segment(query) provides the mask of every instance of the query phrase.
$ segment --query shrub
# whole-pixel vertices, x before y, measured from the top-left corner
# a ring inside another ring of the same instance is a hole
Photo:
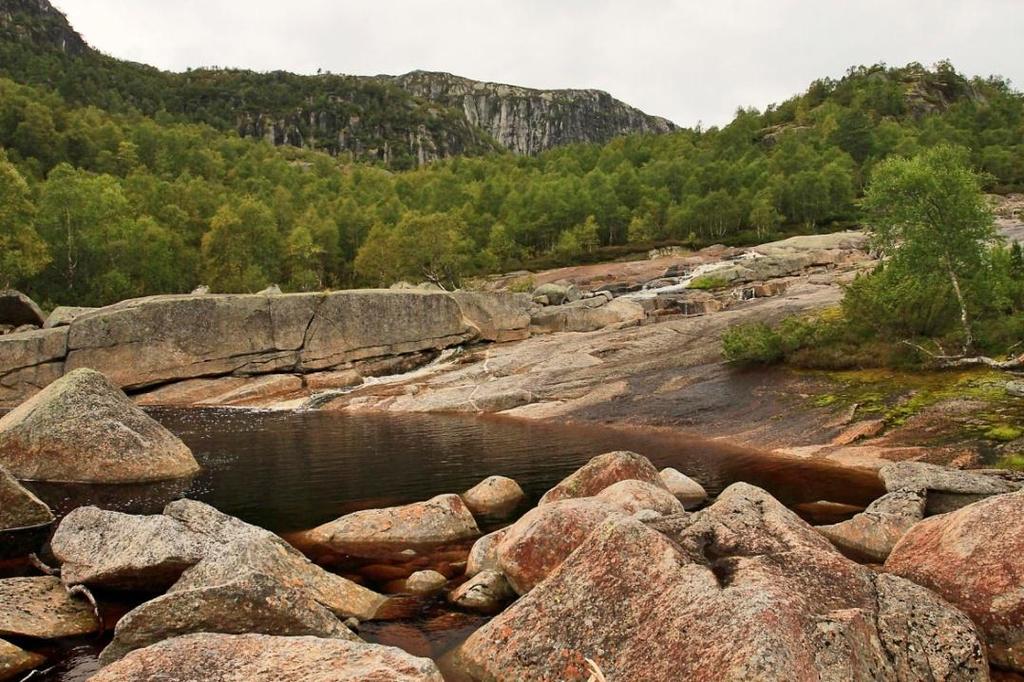
[[[727,330],[723,336],[723,352],[727,360],[740,364],[772,364],[783,360],[785,356],[782,339],[778,332],[769,325],[763,323],[739,324]]]

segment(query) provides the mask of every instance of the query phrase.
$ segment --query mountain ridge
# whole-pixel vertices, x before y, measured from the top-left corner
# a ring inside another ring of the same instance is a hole
[[[0,0],[0,73],[20,82],[52,87],[69,100],[112,110],[135,109],[150,117],[162,111],[186,121],[200,122],[274,144],[303,147],[380,163],[395,169],[421,166],[438,159],[506,150],[529,156],[566,143],[604,143],[621,134],[669,132],[678,128],[666,119],[647,114],[597,89],[544,90],[474,80],[443,72],[414,71],[406,74],[370,76],[331,74],[304,75],[281,71],[260,72],[244,69],[197,68],[175,73],[109,56],[88,45],[59,10],[47,0]]]

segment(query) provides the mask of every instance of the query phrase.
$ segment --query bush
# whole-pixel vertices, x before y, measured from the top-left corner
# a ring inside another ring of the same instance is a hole
[[[734,363],[750,365],[759,364],[772,364],[782,361],[785,356],[782,339],[779,333],[769,325],[763,323],[739,324],[727,330],[723,336],[723,352],[727,360]]]

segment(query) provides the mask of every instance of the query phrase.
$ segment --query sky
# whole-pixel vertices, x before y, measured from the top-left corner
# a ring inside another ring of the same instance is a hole
[[[840,77],[849,66],[882,62],[896,66],[915,61],[928,65],[947,57],[965,75],[1002,75],[1024,90],[1024,0],[304,0],[294,3],[265,0],[53,0],[90,44],[110,55],[179,72],[189,67],[214,66],[314,73],[318,70],[360,75],[399,74],[418,69],[450,72],[471,78],[542,88],[599,88],[642,110],[686,126],[727,124],[739,106],[763,107],[803,91],[816,77]]]

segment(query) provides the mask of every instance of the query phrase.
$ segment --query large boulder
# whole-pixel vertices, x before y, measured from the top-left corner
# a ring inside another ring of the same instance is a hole
[[[103,483],[144,482],[190,476],[200,469],[188,447],[179,439],[137,407],[101,373],[87,369],[80,369],[66,375],[0,419],[0,463],[18,478],[47,481]]]
[[[172,587],[171,592],[223,584],[246,572],[259,572],[311,597],[337,615],[365,620],[373,618],[386,600],[382,595],[319,567],[275,534],[222,513],[208,505],[190,500],[171,502],[164,510],[164,514],[178,521],[210,543],[212,548],[200,562],[186,571]]]
[[[339,554],[368,558],[388,558],[410,549],[417,551],[454,543],[478,537],[480,533],[472,514],[458,495],[449,494],[434,497],[429,500],[396,507],[364,510],[352,513],[301,534],[300,538],[314,549],[328,550]]]
[[[924,518],[925,496],[921,491],[905,490],[889,493],[876,500],[863,511],[847,521],[815,527],[818,531],[827,538],[840,550],[851,557],[879,563],[884,562],[896,544],[912,527]]]
[[[48,506],[32,493],[21,485],[4,469],[0,466],[0,531],[45,525],[53,522],[54,517]]]
[[[1022,484],[1005,480],[995,476],[920,462],[895,462],[881,467],[879,474],[887,491],[910,490],[921,490],[927,493],[926,515],[940,514],[955,510],[993,495],[1013,492],[1022,488]]]
[[[587,658],[595,661],[609,680],[675,681],[680,680],[988,680],[988,664],[971,620],[929,591],[893,575],[880,575],[843,557],[823,537],[765,492],[746,484],[734,484],[706,509],[681,519],[675,531],[658,532],[632,517],[606,520],[542,583],[476,632],[462,645],[459,657],[475,678],[495,681],[588,680]]]
[[[498,563],[497,552],[497,547],[508,532],[508,528],[506,527],[487,534],[481,537],[473,544],[468,555],[465,573],[468,576],[472,576],[484,570],[496,568]]]
[[[581,295],[576,285],[570,282],[552,282],[543,284],[535,288],[532,294],[532,299],[545,305],[560,305],[577,301],[581,299]]]
[[[15,327],[26,325],[33,325],[40,328],[45,323],[45,317],[42,311],[36,303],[26,295],[16,290],[0,290],[0,325],[9,325]]]
[[[0,580],[0,636],[29,637],[39,639],[51,639],[80,636],[96,632],[100,629],[100,624],[94,613],[92,605],[85,599],[71,596],[59,578],[48,576],[11,578]]]
[[[609,486],[596,495],[596,499],[606,502],[630,514],[634,514],[643,510],[649,510],[661,515],[668,516],[683,513],[684,509],[683,504],[670,492],[663,487],[656,486],[650,483],[636,480],[624,480]]]
[[[659,476],[658,471],[647,458],[635,453],[626,451],[616,451],[599,455],[561,481],[542,497],[539,504],[544,505],[555,501],[574,498],[595,496],[608,486],[623,480],[635,480],[647,482],[660,487],[665,487]]]
[[[966,613],[979,627],[987,643],[989,657],[994,664],[1024,673],[1024,491],[991,497],[956,511],[926,519],[912,528],[896,545],[885,564],[885,570],[909,579],[934,591]]]
[[[543,307],[531,316],[530,329],[532,333],[588,332],[611,326],[638,324],[646,317],[645,308],[639,303],[623,298],[615,299],[608,303],[603,297],[598,299],[585,299],[564,305]]]
[[[478,330],[479,338],[486,341],[503,342],[525,339],[529,336],[530,316],[528,311],[530,306],[529,296],[522,294],[491,292],[486,293],[465,291],[456,291],[451,294],[461,308],[464,318]]]
[[[211,551],[211,544],[207,538],[193,532],[181,522],[164,515],[137,516],[88,506],[75,509],[62,519],[51,541],[51,550],[62,566],[61,577],[67,585],[83,584],[91,587],[158,592],[172,585],[184,571],[198,562]]]
[[[256,634],[235,635],[217,634],[193,634],[175,638],[135,651],[91,677],[89,682],[149,682],[153,680],[173,680],[177,682],[315,682],[444,682],[433,661],[412,656],[399,649],[336,638],[298,637],[281,637]]]
[[[525,493],[516,481],[510,478],[502,476],[490,476],[460,495],[471,512],[475,515],[498,517],[506,516],[517,508],[525,498]]]
[[[675,469],[669,467],[661,470],[659,476],[666,487],[683,505],[687,509],[691,509],[705,503],[708,494],[701,484]]]
[[[26,651],[4,640],[0,640],[0,681],[15,679],[20,675],[42,665],[46,659],[41,655]]]
[[[172,592],[147,602],[129,612],[118,621],[112,642],[101,653],[100,664],[108,665],[134,650],[181,635],[201,632],[235,634],[254,633],[287,636],[310,636],[334,638],[357,639],[335,615],[310,597],[259,573],[249,573],[225,584]]]
[[[509,527],[495,550],[498,568],[508,579],[514,590],[519,594],[526,594],[558,567],[564,559],[574,551],[600,523],[611,516],[626,516],[619,507],[594,498],[563,500],[534,508],[514,524]]]

